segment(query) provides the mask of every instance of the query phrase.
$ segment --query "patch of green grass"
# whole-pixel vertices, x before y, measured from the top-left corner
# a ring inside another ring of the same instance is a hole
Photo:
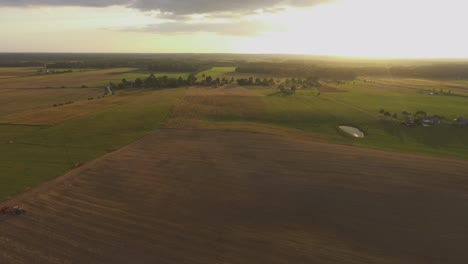
[[[165,90],[143,92],[133,101],[77,119],[70,120],[57,126],[47,128],[20,126],[0,126],[0,136],[2,137],[0,159],[0,200],[4,199],[13,194],[22,191],[39,183],[58,176],[71,169],[77,164],[92,160],[108,152],[119,148],[149,133],[160,126],[167,116],[171,108],[183,93],[183,89]]]
[[[185,115],[188,119],[203,120],[209,122],[239,123],[239,122],[264,124],[299,130],[312,135],[320,135],[320,139],[324,139],[332,142],[386,150],[468,159],[468,128],[452,127],[450,119],[468,112],[468,105],[465,98],[444,96],[432,97],[410,89],[403,91],[388,90],[374,87],[355,82],[337,87],[346,92],[324,92],[317,96],[317,92],[311,89],[299,90],[293,95],[285,96],[270,88],[258,88],[257,91],[266,95],[262,97],[207,96],[188,98],[185,103],[178,111],[179,117]],[[447,119],[443,124],[433,127],[408,127],[403,125],[398,121],[391,121],[381,118],[379,112],[381,108],[401,116],[402,111],[414,112],[420,109],[431,114],[445,115]],[[363,140],[345,136],[336,129],[340,125],[348,125],[357,127],[364,131],[366,136]]]
[[[407,92],[378,89],[356,84],[338,87],[347,91],[340,93],[324,93],[319,97],[313,96],[313,92],[301,91],[291,96],[267,96],[262,98],[269,112],[268,122],[312,132],[328,135],[331,140],[336,142],[395,151],[428,154],[438,156],[447,156],[468,159],[468,129],[455,127],[450,124],[452,119],[459,116],[468,116],[468,106],[466,98],[445,96],[431,96],[411,91]],[[443,124],[433,127],[406,127],[398,122],[384,121],[378,118],[380,109],[396,113],[401,117],[401,111],[415,112],[420,110],[444,116],[448,119]],[[336,126],[342,124],[353,125],[362,129],[366,132],[366,138],[360,139],[346,138],[336,132]]]
[[[203,77],[201,76],[205,75],[206,77],[210,76],[215,79],[218,78],[228,77],[228,75],[235,72],[236,68],[234,67],[214,67],[206,71],[201,72],[196,75],[196,79],[197,77],[200,81]]]

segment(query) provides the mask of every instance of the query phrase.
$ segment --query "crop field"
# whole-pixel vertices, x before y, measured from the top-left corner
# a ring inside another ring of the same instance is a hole
[[[49,74],[6,79],[0,79],[0,89],[11,88],[17,89],[20,88],[51,88],[74,87],[80,87],[84,85],[86,86],[95,87],[108,84],[112,80],[120,80],[126,77],[128,78],[138,76],[148,76],[145,74],[138,75],[128,73],[134,72],[137,69],[131,68],[114,68],[116,69],[94,70],[86,70],[67,73]]]
[[[318,143],[256,133],[212,131],[168,130],[158,131],[122,149],[72,171],[64,176],[17,197],[12,202],[27,207],[27,214],[17,218],[1,218],[0,263],[74,263],[78,262],[131,263],[137,259],[142,263],[385,263],[391,264],[410,263],[465,263],[468,258],[466,229],[468,229],[467,162],[389,153],[347,146]]]
[[[4,79],[15,78],[19,77],[35,75],[39,69],[40,68],[29,67],[31,68],[8,68],[0,67],[0,79]]]
[[[422,80],[406,85],[407,79],[383,80],[368,81],[361,80],[339,84],[330,83],[320,87],[321,94],[315,89],[300,89],[294,95],[284,96],[274,88],[242,87],[231,85],[218,88],[202,88],[198,87],[153,91],[122,91],[113,96],[91,100],[103,94],[103,88],[62,88],[0,89],[0,144],[2,148],[0,166],[3,174],[0,180],[0,200],[61,174],[79,164],[93,159],[133,141],[159,127],[186,129],[230,130],[258,132],[319,141],[401,152],[467,159],[468,132],[466,128],[452,127],[449,121],[459,116],[468,116],[467,98],[455,95],[430,95],[413,88]],[[402,120],[401,111],[413,112],[421,110],[446,117],[445,123],[435,127],[406,127],[395,121],[386,120],[379,115],[380,108],[398,114],[398,120]],[[336,128],[340,125],[356,126],[365,133],[365,139],[355,139],[344,135]],[[104,76],[128,74],[118,70],[107,70]],[[73,100],[73,104],[56,107],[51,106]],[[52,79],[65,77],[58,75],[47,75]],[[53,82],[44,78],[44,82]],[[397,88],[393,85],[401,82]],[[102,78],[101,82],[110,81]]]
[[[91,88],[87,89],[79,88],[58,89],[54,88],[48,89],[39,89],[35,88],[33,89],[0,89],[0,120],[4,117],[35,110],[49,108],[55,104],[66,103],[64,102],[85,100],[88,98],[102,96],[105,91],[101,88]],[[0,123],[4,123],[1,120]]]
[[[410,89],[415,90],[421,92],[428,93],[433,91],[436,92],[444,91],[446,93],[450,91],[452,96],[468,96],[468,81],[452,80],[437,80],[421,79],[399,78],[363,78],[363,79],[375,82],[375,84],[380,85],[387,89],[396,88]]]
[[[27,76],[16,69],[3,69],[4,75],[15,73],[19,76],[0,80],[0,199],[5,205],[18,204],[26,209],[27,214],[19,217],[0,216],[0,263],[130,263],[136,261],[147,263],[378,263],[398,264],[465,263],[468,258],[466,250],[468,223],[467,172],[468,166],[468,128],[451,126],[452,119],[462,116],[468,117],[466,83],[461,80],[428,80],[397,78],[364,78],[338,83],[325,83],[319,88],[298,89],[294,94],[284,95],[275,87],[226,85],[219,87],[190,87],[171,89],[125,89],[104,97],[104,86],[111,82],[147,77],[150,73],[132,68],[120,68],[47,75]],[[432,127],[409,127],[401,124],[403,111],[422,111],[443,117],[442,124]],[[203,73],[214,78],[237,76],[232,67],[216,67]],[[361,139],[353,138],[339,131],[340,124],[357,127],[366,135]],[[187,77],[189,73],[154,73],[158,76]],[[381,109],[397,115],[392,118],[384,118]]]
[[[96,158],[121,147],[141,137],[159,127],[169,112],[182,90],[177,90],[120,93],[114,96],[90,101],[86,100],[77,102],[73,104],[55,108],[51,107],[17,114],[9,117],[5,117],[0,126],[0,165],[0,199],[2,200],[16,193],[23,191],[44,181],[58,176],[78,165]]]

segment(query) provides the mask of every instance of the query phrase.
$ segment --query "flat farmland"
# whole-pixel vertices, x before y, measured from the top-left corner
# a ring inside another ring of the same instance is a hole
[[[455,127],[450,124],[454,118],[468,115],[467,98],[459,96],[432,96],[428,94],[422,94],[410,88],[383,89],[377,84],[371,84],[357,81],[344,84],[329,84],[318,97],[316,89],[299,89],[294,95],[284,96],[275,88],[239,87],[235,85],[218,88],[190,88],[172,109],[169,119],[165,123],[167,127],[176,128],[220,129],[258,131],[275,134],[288,134],[310,139],[401,152],[467,159],[468,135],[464,127]],[[406,111],[414,113],[420,110],[426,111],[430,115],[440,115],[445,117],[444,124],[433,127],[408,127],[399,123],[404,120],[401,112]],[[340,125],[351,125],[359,128],[367,135],[361,140],[343,136],[336,127]],[[383,119],[379,113],[380,108],[397,114],[398,120],[391,121]]]
[[[0,125],[0,192],[0,200],[4,200],[15,194],[35,186],[40,183],[61,175],[79,164],[92,160],[132,142],[153,131],[165,120],[172,106],[183,90],[177,89],[158,91],[135,91],[123,92],[97,100],[82,100],[70,105],[55,108],[51,107],[24,112],[1,118]]]
[[[401,87],[402,88],[417,90],[421,92],[440,92],[441,90],[446,93],[450,91],[451,95],[455,95],[468,96],[468,82],[461,80],[436,80],[426,79],[404,78],[362,78],[374,82],[377,84],[383,85],[385,87],[381,87],[388,89]]]
[[[105,91],[101,88],[91,88],[85,89],[81,88],[53,89],[36,89],[0,89],[0,118],[7,116],[38,109],[51,108],[54,104],[58,104],[73,101],[87,100],[87,98],[101,96]]]
[[[35,75],[40,68],[30,67],[25,68],[21,67],[0,67],[0,79],[4,79],[20,77],[25,76]]]
[[[468,193],[467,162],[389,153],[346,146],[309,142],[256,133],[214,131],[168,130],[158,131],[124,148],[72,171],[64,176],[16,197],[9,204],[20,204],[26,208],[27,214],[20,217],[0,218],[0,263],[295,263],[400,263],[423,264],[442,263],[460,264],[468,262],[468,253],[465,249],[468,242]]]
[[[113,80],[125,78],[126,73],[134,72],[137,69],[131,68],[113,68],[115,69],[95,70],[86,70],[67,73],[52,74],[48,74],[33,76],[29,76],[18,78],[0,79],[0,89],[10,88],[43,88],[80,87],[83,85],[91,85],[95,86],[104,85],[110,81]]]

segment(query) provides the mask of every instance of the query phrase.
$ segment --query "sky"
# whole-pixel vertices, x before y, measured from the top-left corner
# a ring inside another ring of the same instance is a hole
[[[466,32],[468,1],[464,0],[236,0],[44,0],[0,0],[0,52],[87,52],[158,53],[258,53],[281,54],[308,54],[359,57],[434,58],[468,58],[468,36]]]

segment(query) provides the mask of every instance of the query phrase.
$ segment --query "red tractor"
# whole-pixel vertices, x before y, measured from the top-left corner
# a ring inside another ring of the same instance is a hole
[[[22,208],[18,206],[11,207],[7,206],[0,208],[0,215],[20,215],[25,214],[25,210]]]

